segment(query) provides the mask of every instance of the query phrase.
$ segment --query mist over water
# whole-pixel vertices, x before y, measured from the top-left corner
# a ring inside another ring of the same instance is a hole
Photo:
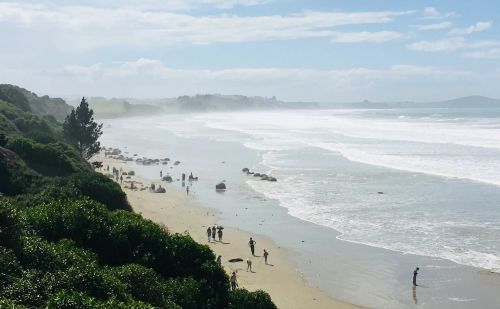
[[[148,123],[158,130],[167,130],[184,137],[204,137],[217,140],[238,142],[260,153],[262,159],[260,165],[247,167],[278,177],[278,183],[265,182],[249,177],[247,185],[268,197],[277,200],[292,216],[338,230],[340,239],[407,253],[443,258],[462,264],[500,272],[500,174],[500,110],[404,109],[386,110],[334,110],[212,113],[160,118]]]

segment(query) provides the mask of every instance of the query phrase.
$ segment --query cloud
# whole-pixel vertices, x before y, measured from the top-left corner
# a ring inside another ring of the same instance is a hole
[[[330,70],[268,67],[260,68],[230,68],[217,70],[195,69],[177,69],[169,67],[159,60],[143,58],[137,60],[106,65],[99,63],[86,66],[72,65],[59,69],[40,71],[18,71],[0,70],[0,80],[19,84],[42,94],[120,97],[173,97],[187,94],[212,93],[275,96],[285,100],[330,101],[353,101],[367,98],[375,100],[427,99],[422,96],[421,85],[436,87],[436,92],[426,90],[425,95],[442,94],[442,87],[453,85],[453,90],[461,83],[470,84],[482,77],[471,72],[435,67],[407,65],[395,65],[384,68],[359,67],[347,69],[334,69]],[[31,76],[27,81],[23,76]]]
[[[454,29],[449,32],[449,35],[453,35],[458,36],[468,35],[477,32],[481,32],[490,29],[492,25],[492,22],[477,22],[477,23],[466,28],[460,28]]]
[[[455,37],[451,38],[447,38],[439,40],[434,41],[430,41],[424,40],[412,43],[407,45],[407,48],[411,50],[425,52],[449,52],[459,50],[465,46],[465,39],[461,37]]]
[[[450,12],[444,13],[439,12],[436,8],[432,7],[425,7],[423,11],[423,19],[435,19],[433,20],[440,19],[445,19],[451,17],[455,17],[458,15],[454,12]]]
[[[286,15],[244,16],[225,14],[219,15],[199,16],[159,11],[150,11],[133,8],[106,9],[93,7],[71,6],[56,7],[41,5],[25,5],[10,3],[0,3],[0,23],[8,26],[0,28],[0,35],[11,36],[15,33],[14,43],[35,38],[43,38],[51,49],[82,51],[116,46],[143,48],[160,47],[184,44],[200,44],[254,42],[260,42],[274,40],[287,40],[311,38],[337,38],[344,43],[353,42],[381,42],[396,37],[395,33],[387,32],[343,34],[333,28],[340,26],[388,23],[398,16],[409,14],[411,11],[383,12],[308,12]],[[254,0],[247,0],[248,5]]]
[[[84,6],[102,8],[130,8],[146,10],[180,11],[188,11],[202,8],[227,9],[231,9],[237,7],[248,7],[266,4],[271,2],[273,0],[86,0]],[[70,6],[68,5],[79,6],[83,5],[81,0],[54,0],[50,1],[32,0],[25,0],[21,3],[28,4],[26,3],[32,4],[50,6]]]
[[[452,24],[451,22],[442,22],[440,23],[429,24],[423,25],[418,25],[415,27],[419,30],[439,30],[451,28]]]
[[[461,57],[475,59],[500,59],[500,40],[493,40],[471,41],[466,40],[464,37],[452,37],[434,41],[421,41],[413,43],[407,45],[407,48],[415,51],[426,52],[443,52],[466,51],[461,54]]]
[[[338,32],[332,33],[332,42],[341,43],[382,43],[398,39],[404,36],[402,33],[390,31],[386,31],[370,32],[365,31],[361,32]]]
[[[462,57],[474,59],[500,59],[500,48],[490,48],[492,49],[488,49],[479,51],[475,51],[467,52],[462,54]]]

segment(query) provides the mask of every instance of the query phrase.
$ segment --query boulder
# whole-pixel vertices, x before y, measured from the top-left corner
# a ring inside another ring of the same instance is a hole
[[[135,174],[135,172],[134,171],[130,171],[129,170],[128,175],[134,176]]]
[[[172,182],[173,180],[171,176],[164,176],[162,179],[163,181]]]
[[[176,161],[175,160],[174,165],[178,165],[182,162],[179,161]]]
[[[226,186],[225,183],[221,182],[216,185],[216,190],[226,190]]]
[[[242,172],[249,172],[249,169],[248,168],[244,168],[243,167]]]
[[[268,179],[267,180],[272,182],[276,182],[278,180],[274,177],[268,177]]]
[[[253,176],[256,177],[261,177],[261,174],[259,173],[254,173]]]

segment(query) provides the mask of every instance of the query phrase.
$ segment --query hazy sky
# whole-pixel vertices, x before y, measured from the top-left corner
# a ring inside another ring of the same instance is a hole
[[[309,0],[305,1],[283,0],[102,0],[0,1],[0,83],[13,83],[42,94],[62,96],[72,95],[158,98],[200,93],[212,93],[275,96],[285,100],[326,101],[387,100],[436,100],[468,95],[484,95],[500,98],[500,0],[475,1],[369,0]]]

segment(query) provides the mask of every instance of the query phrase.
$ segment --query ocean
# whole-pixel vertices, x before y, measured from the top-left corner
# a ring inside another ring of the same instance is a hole
[[[477,302],[486,308],[494,304],[500,278],[500,138],[500,109],[341,109],[203,113],[106,120],[102,141],[105,146],[118,147],[141,156],[157,158],[170,157],[181,160],[180,167],[164,167],[177,179],[181,172],[192,172],[201,179],[190,188],[201,204],[219,211],[223,223],[237,226],[249,231],[266,235],[294,252],[297,263],[307,279],[336,297],[359,304],[384,308],[413,307],[417,300],[401,286],[414,264],[421,265],[429,272],[427,282],[432,288],[421,293],[420,308],[466,308]],[[278,182],[264,181],[240,171],[244,167],[276,177]],[[149,178],[157,177],[159,167],[137,166],[138,172]],[[229,189],[222,195],[214,192],[213,185],[224,179]],[[328,274],[343,278],[343,284],[329,284]],[[315,256],[315,251],[331,257],[333,265],[324,262],[324,256]],[[384,272],[369,272],[370,267],[383,268]],[[355,287],[357,280],[368,281]],[[380,257],[370,259],[370,253]]]

